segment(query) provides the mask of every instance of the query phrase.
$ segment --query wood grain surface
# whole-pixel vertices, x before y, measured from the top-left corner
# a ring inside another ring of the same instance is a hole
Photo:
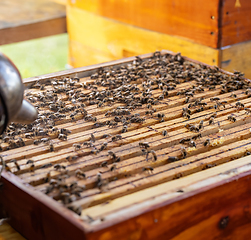
[[[218,48],[218,32],[219,10],[219,0],[204,1],[202,5],[200,0],[186,1],[178,0],[161,0],[157,1],[143,0],[116,1],[110,0],[105,0],[83,1],[78,0],[76,1],[68,1],[68,5],[74,7],[90,12],[95,16],[100,16],[122,22],[131,25],[158,32],[190,39],[195,42],[215,48]]]
[[[74,67],[79,67],[123,58],[165,49],[175,52],[182,52],[183,55],[210,65],[218,65],[219,59],[219,51],[215,49],[179,37],[148,30],[131,25],[112,20],[83,10],[73,6],[67,6],[67,22],[69,37],[69,63]]]
[[[251,40],[251,24],[250,20],[251,8],[251,3],[250,1],[234,0],[222,0],[221,17],[221,34],[220,47],[222,47]]]
[[[0,220],[0,239],[3,240],[25,240],[25,238],[12,228],[7,222],[7,221],[4,220]]]
[[[15,0],[1,0],[0,17],[0,45],[22,41],[36,38],[43,37],[66,32],[66,19],[65,6],[54,2],[49,0],[40,0],[36,1],[30,0],[21,1]]]

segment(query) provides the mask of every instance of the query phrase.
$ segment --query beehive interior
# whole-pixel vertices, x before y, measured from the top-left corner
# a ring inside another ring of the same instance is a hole
[[[188,60],[180,55],[162,54],[156,52],[149,58],[142,59],[138,57],[132,62],[124,66],[109,67],[96,69],[96,73],[84,78],[73,76],[36,81],[25,92],[25,96],[39,109],[39,118],[31,125],[11,124],[1,139],[2,156],[4,160],[6,170],[10,171],[39,191],[43,192],[79,214],[84,215],[85,209],[158,184],[185,176],[250,154],[251,146],[249,138],[251,134],[251,92],[249,81],[244,79],[243,74],[237,72],[233,75],[221,72],[218,68],[205,66]]]

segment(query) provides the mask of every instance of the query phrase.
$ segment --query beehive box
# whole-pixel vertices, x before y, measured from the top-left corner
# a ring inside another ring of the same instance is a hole
[[[251,30],[250,20],[251,6],[250,1],[228,0],[221,0],[207,1],[202,4],[200,0],[187,1],[163,0],[154,2],[150,1],[131,0],[127,1],[97,0],[89,2],[76,0],[77,1],[68,1],[67,8],[67,22],[69,37],[69,51],[70,55],[69,62],[72,66],[77,67],[104,62],[163,49],[167,49],[175,52],[179,52],[191,58],[211,65],[215,65],[228,71],[234,72],[234,70],[244,71],[247,77],[251,77],[250,62]]]
[[[42,76],[25,80],[27,88],[25,95],[39,110],[39,117],[33,124],[27,125],[11,124],[2,138],[1,147],[1,155],[5,169],[2,173],[1,181],[0,212],[1,217],[8,217],[11,225],[29,239],[225,239],[247,239],[250,234],[250,182],[251,166],[250,151],[251,121],[250,82],[239,72],[232,74],[173,53],[163,51],[137,57],[133,57],[112,62]]]

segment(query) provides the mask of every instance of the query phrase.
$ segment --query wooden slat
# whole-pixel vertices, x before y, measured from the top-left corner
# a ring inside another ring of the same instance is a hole
[[[189,188],[189,183],[193,183],[193,179],[181,179],[177,180],[177,186],[183,186],[185,193],[174,193],[180,188],[176,188],[173,192],[164,191],[167,186],[161,185],[158,186],[163,195],[145,202],[140,202],[130,207],[121,209],[119,212],[112,213],[104,218],[102,222],[92,227],[93,232],[90,236],[90,239],[115,239],[113,238],[126,239],[128,236],[137,239],[194,239],[198,238],[209,239],[237,239],[245,239],[248,230],[243,227],[249,223],[249,213],[250,195],[249,191],[250,173],[250,164],[239,173],[238,169],[231,170],[213,178],[200,182],[191,185],[193,190],[190,192],[186,190],[187,183]],[[222,219],[227,217],[229,219],[228,223],[224,225],[220,223]],[[120,221],[116,225],[112,224],[115,219]],[[142,211],[135,211],[140,206]],[[245,229],[243,234],[238,229]],[[149,195],[156,189],[151,189]],[[102,208],[109,207],[109,203]],[[191,196],[187,199],[185,195]],[[224,166],[221,170],[224,172]],[[183,185],[179,184],[183,181]],[[211,187],[208,186],[209,181]],[[156,205],[152,205],[155,201]]]
[[[167,49],[176,52],[180,52],[184,55],[205,63],[212,65],[218,65],[219,51],[215,49],[183,39],[178,37],[147,30],[111,20],[77,8],[73,6],[67,6],[67,22],[70,41],[70,64],[74,67],[79,67],[88,64],[95,64],[103,61],[112,60],[135,55],[151,52],[158,50]],[[210,22],[215,20],[209,18]],[[212,37],[209,33],[208,39]]]
[[[219,2],[218,0],[208,1],[204,4],[202,6],[200,0],[187,1],[161,0],[156,2],[136,0],[123,1],[103,0],[97,0],[89,2],[81,1],[80,0],[74,1],[68,0],[68,7],[74,7],[93,13],[96,17],[101,16],[146,29],[166,34],[184,37],[201,44],[215,48],[217,48],[218,40]]]
[[[95,219],[97,219],[103,216],[111,214],[124,207],[130,207],[136,204],[143,204],[144,201],[155,201],[151,199],[154,197],[157,198],[166,194],[165,199],[171,198],[175,195],[182,195],[182,192],[178,193],[177,190],[182,190],[185,192],[193,190],[204,184],[199,181],[206,183],[206,181],[211,182],[217,182],[216,178],[217,179],[223,179],[228,177],[231,175],[236,175],[241,171],[236,169],[246,165],[245,171],[250,170],[250,164],[251,160],[249,156],[233,161],[217,167],[209,169],[205,171],[196,173],[190,176],[186,176],[183,178],[178,179],[173,181],[173,183],[169,182],[161,184],[157,186],[146,189],[139,192],[128,195],[111,201],[107,204],[102,204],[92,207],[83,210],[83,216],[88,215]],[[236,172],[231,172],[234,168]],[[214,178],[213,181],[209,178]]]

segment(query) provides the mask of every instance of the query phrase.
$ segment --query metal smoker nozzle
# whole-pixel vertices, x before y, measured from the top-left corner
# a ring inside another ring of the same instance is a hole
[[[4,55],[0,52],[0,135],[3,131],[10,122],[16,122],[21,123],[28,124],[32,122],[37,118],[38,114],[37,109],[30,104],[30,103],[23,99],[24,92],[24,88],[20,74],[18,70],[12,62]]]

